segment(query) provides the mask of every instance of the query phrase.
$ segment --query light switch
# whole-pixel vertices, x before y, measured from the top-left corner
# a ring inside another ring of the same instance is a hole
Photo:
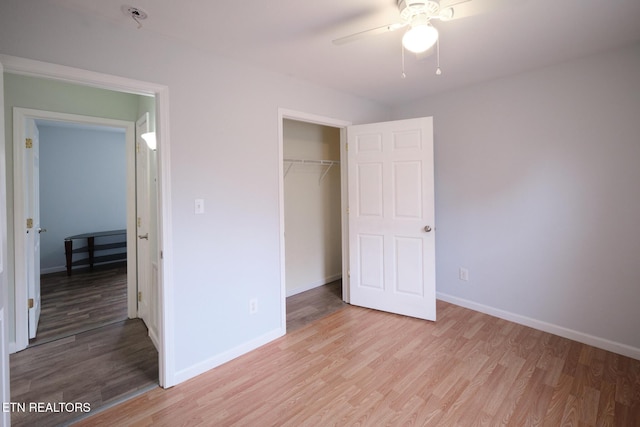
[[[204,212],[204,199],[195,199],[194,209],[194,213],[197,214],[203,214]]]

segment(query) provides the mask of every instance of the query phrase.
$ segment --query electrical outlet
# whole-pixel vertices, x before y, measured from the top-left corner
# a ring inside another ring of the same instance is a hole
[[[459,279],[463,281],[469,281],[469,271],[467,268],[461,267],[459,269]]]
[[[258,301],[256,298],[249,300],[249,313],[252,314],[256,314],[258,311]]]

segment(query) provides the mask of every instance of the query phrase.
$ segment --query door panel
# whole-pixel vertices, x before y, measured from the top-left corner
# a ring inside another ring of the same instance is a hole
[[[394,282],[396,286],[396,292],[410,295],[423,296],[422,277],[422,269],[424,257],[422,239],[418,238],[396,237],[394,246],[395,250],[396,275]]]
[[[357,210],[360,217],[382,217],[383,213],[383,190],[382,185],[383,181],[382,174],[382,163],[364,163],[357,165],[358,171],[357,179],[359,188]]]
[[[421,168],[422,166],[420,162],[411,161],[409,162],[397,162],[393,164],[394,192],[394,218],[422,219],[422,205],[421,201],[422,187],[422,177]]]
[[[384,236],[380,235],[368,235],[362,234],[358,236],[359,240],[359,248],[360,286],[380,290],[384,290],[384,283],[382,279],[384,274]]]
[[[408,120],[352,126],[347,129],[348,143],[350,275],[350,300],[352,304],[435,321],[435,253],[434,212],[433,147],[432,117]]]

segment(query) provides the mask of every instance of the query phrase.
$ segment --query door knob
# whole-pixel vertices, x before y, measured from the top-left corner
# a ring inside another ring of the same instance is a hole
[[[47,229],[42,228],[38,228],[38,233],[48,232],[47,231]]]
[[[429,232],[433,229],[428,225],[427,224],[424,228],[425,233],[426,232]]]
[[[139,240],[140,239],[144,239],[148,240],[149,236],[147,232],[145,235],[138,235]]]

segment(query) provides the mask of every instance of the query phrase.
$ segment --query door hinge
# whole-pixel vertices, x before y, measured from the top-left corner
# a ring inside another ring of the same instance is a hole
[[[163,252],[161,249],[160,254],[160,259],[163,259]]]
[[[349,145],[347,142],[345,145],[345,151],[348,151],[348,147]]]
[[[33,219],[31,218],[27,218],[26,223],[26,227],[29,229],[33,228]]]
[[[141,227],[141,219],[139,216],[137,219],[137,227]]]
[[[136,144],[136,152],[139,153],[140,153],[140,144],[138,141]]]
[[[350,209],[348,207],[346,211],[347,215],[351,214],[350,213]]]
[[[32,148],[33,146],[33,140],[30,138],[26,138],[25,143],[26,148]]]
[[[140,290],[138,293],[138,302],[142,302],[142,293]]]
[[[33,298],[29,298],[28,301],[28,308],[30,309],[34,307],[34,300]]]

